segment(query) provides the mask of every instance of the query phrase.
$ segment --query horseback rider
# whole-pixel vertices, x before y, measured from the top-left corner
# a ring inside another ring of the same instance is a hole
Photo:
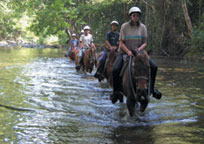
[[[79,50],[79,63],[76,67],[76,69],[80,69],[81,65],[83,62],[83,57],[85,50],[91,47],[95,48],[93,49],[96,50],[96,48],[93,42],[93,38],[91,34],[90,33],[90,28],[89,26],[85,26],[84,29],[84,35],[83,33],[80,37]]]
[[[79,41],[76,39],[76,35],[74,32],[72,35],[72,39],[69,41],[71,42],[69,42],[71,47],[69,47],[68,52],[68,56],[69,56],[71,49],[75,48],[74,49],[76,48],[78,50],[79,45]]]
[[[82,36],[84,34],[84,30],[82,28],[81,33]]]
[[[110,97],[110,98],[113,104],[114,103],[122,96],[121,92],[123,88],[122,87],[122,80],[120,76],[119,77],[123,64],[123,55],[133,56],[133,54],[131,50],[136,49],[134,50],[140,51],[145,49],[147,45],[147,33],[146,26],[142,23],[140,21],[141,12],[140,8],[136,7],[132,7],[129,11],[129,15],[131,19],[130,21],[123,24],[120,31],[120,39],[119,37],[120,43],[121,51],[118,55],[114,63],[113,72],[112,70],[113,80],[113,93]],[[155,80],[157,72],[158,67],[156,63],[150,58],[149,63],[150,61],[151,75],[151,92],[156,99],[160,99],[162,95],[158,90],[154,89]]]
[[[94,76],[94,77],[99,78],[100,78],[101,75],[104,69],[105,65],[108,52],[112,50],[117,50],[117,49],[119,45],[119,32],[117,31],[119,24],[117,21],[112,21],[111,24],[111,31],[106,34],[106,41],[105,39],[106,47],[104,49],[103,53],[100,59],[99,60],[99,66]]]

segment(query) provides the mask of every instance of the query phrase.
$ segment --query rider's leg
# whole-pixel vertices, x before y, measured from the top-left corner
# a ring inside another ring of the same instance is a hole
[[[83,57],[83,49],[84,48],[80,49],[78,56],[78,65],[75,67],[78,69],[80,69],[80,64],[82,63]]]
[[[103,71],[105,64],[107,56],[107,52],[105,49],[100,59],[99,60],[99,66],[94,76],[94,77],[99,78],[101,74]]]
[[[119,53],[114,63],[112,74],[113,78],[113,95],[110,96],[112,97],[110,97],[112,101],[112,103],[115,103],[118,99],[120,95],[120,92],[122,88],[122,81],[119,75],[120,75],[120,72],[122,68],[123,62],[123,56],[120,52],[120,55]]]
[[[151,75],[151,93],[154,95],[152,96],[158,99],[159,99],[163,96],[162,95],[158,90],[154,89],[155,83],[157,72],[158,67],[156,63],[150,58],[149,63],[150,61]]]

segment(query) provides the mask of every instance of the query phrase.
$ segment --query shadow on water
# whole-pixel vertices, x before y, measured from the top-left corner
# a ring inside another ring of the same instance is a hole
[[[114,143],[122,144],[127,143],[135,143],[139,144],[148,143],[170,143],[203,143],[204,126],[203,122],[204,96],[203,82],[204,78],[204,66],[201,64],[190,64],[183,61],[178,61],[160,58],[154,58],[160,67],[159,69],[156,87],[162,91],[164,97],[159,101],[152,98],[146,112],[142,115],[137,113],[133,118],[129,117],[126,106],[126,104],[111,104],[109,97],[112,91],[105,82],[100,83],[90,74],[77,73],[73,62],[68,59],[63,57],[63,50],[55,49],[16,49],[8,51],[0,49],[0,88],[1,104],[13,108],[20,108],[34,111],[22,111],[10,110],[0,106],[0,135],[0,143],[18,143],[22,144],[29,143]]]

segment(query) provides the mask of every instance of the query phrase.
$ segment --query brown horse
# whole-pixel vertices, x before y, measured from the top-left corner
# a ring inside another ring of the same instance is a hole
[[[107,80],[110,86],[113,87],[113,86],[112,71],[115,59],[116,59],[117,55],[117,49],[113,50],[111,50],[108,55],[108,57],[105,65],[104,76]]]
[[[90,48],[85,50],[83,60],[83,70],[85,70],[87,72],[91,73],[94,67],[94,64],[96,66],[97,65],[96,62],[96,57],[95,59],[96,53],[94,47],[90,47]]]
[[[70,55],[69,56],[71,60],[75,60],[75,54],[76,48],[71,48]]]
[[[83,58],[82,69],[84,72],[88,72],[91,73],[94,67],[94,65],[96,65],[95,53],[95,49],[93,47],[89,47],[91,48],[86,49],[83,54]],[[79,57],[78,55],[79,51],[78,50],[75,54],[75,65],[77,66],[79,64],[78,57]]]
[[[128,66],[126,68],[122,77],[123,91],[124,94],[127,98],[127,106],[130,116],[133,116],[134,114],[135,108],[135,104],[138,103],[140,104],[140,111],[143,112],[144,112],[147,106],[149,101],[150,91],[150,72],[149,57],[146,51],[142,51],[137,53],[138,52],[134,51],[134,57],[130,57]]]
[[[79,50],[75,50],[75,59],[74,59],[76,67],[79,63],[78,60],[79,59],[79,55],[77,54],[79,54]]]

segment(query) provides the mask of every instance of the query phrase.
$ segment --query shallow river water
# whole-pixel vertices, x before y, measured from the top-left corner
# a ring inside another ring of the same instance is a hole
[[[117,103],[113,105],[109,99],[111,91],[106,82],[99,83],[96,79],[93,78],[93,74],[76,73],[74,62],[67,58],[63,57],[64,49],[34,49],[26,48],[16,49],[0,48],[0,144],[67,144],[71,143],[82,144],[178,144],[204,143],[204,64],[200,63],[189,63],[183,60],[164,58],[154,58],[159,66],[156,87],[163,93],[163,97],[160,101],[152,98],[145,113],[142,115],[137,114],[132,118],[128,116],[126,104]]]

